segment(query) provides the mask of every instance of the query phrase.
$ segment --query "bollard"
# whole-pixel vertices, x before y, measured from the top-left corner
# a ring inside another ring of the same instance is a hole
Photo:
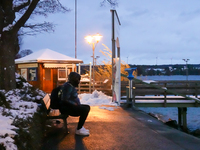
[[[127,97],[127,107],[132,107],[133,92],[132,88],[133,89],[132,81],[134,77],[132,74],[134,70],[138,69],[136,67],[134,68],[127,68],[124,70],[128,72],[128,76],[127,77],[129,80],[129,97]]]

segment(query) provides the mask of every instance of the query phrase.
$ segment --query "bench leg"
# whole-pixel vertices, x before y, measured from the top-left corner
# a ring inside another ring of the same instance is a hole
[[[67,123],[67,118],[63,118],[64,127],[65,133],[70,133],[68,132]]]

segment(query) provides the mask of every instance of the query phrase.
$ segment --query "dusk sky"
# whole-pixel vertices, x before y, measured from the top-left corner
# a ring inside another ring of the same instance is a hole
[[[139,65],[146,64],[156,65],[167,64],[186,64],[182,59],[191,59],[187,62],[190,64],[200,64],[199,58],[200,46],[200,0],[190,0],[192,1],[184,0],[118,0],[118,6],[114,8],[117,12],[121,23],[120,30],[120,35],[121,59],[127,63]],[[77,0],[77,58],[83,60],[85,65],[92,61],[92,49],[83,37],[99,33],[104,37],[102,39],[98,44],[95,50],[95,56],[101,56],[97,60],[97,64],[107,58],[98,51],[105,49],[103,43],[111,49],[111,14],[110,9],[112,9],[108,3],[105,7],[100,7],[100,2],[104,0]],[[63,5],[71,9],[71,11],[64,14],[61,13],[50,15],[46,18],[36,16],[31,21],[37,22],[42,21],[49,21],[56,24],[55,31],[52,33],[47,33],[39,34],[36,36],[24,36],[21,50],[26,49],[30,49],[34,52],[43,49],[48,48],[71,57],[75,57],[75,0],[61,0]]]

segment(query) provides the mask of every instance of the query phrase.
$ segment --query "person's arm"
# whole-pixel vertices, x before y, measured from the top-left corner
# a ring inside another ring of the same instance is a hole
[[[72,95],[74,94],[73,91],[74,93],[73,86],[68,83],[63,85],[61,98],[62,104],[69,104],[69,103],[73,105],[77,105],[77,102],[76,101],[72,99]]]

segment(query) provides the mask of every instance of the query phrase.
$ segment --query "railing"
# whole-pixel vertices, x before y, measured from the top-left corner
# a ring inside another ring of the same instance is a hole
[[[187,107],[200,107],[200,81],[159,81],[153,82],[149,84],[149,83],[142,82],[141,80],[134,79],[133,83],[133,87],[132,93],[133,91],[133,97],[129,98],[129,87],[127,83],[126,82],[126,86],[122,81],[122,87],[121,87],[123,95],[125,93],[126,93],[126,97],[121,99],[125,99],[127,102],[126,104],[128,108],[129,107],[133,105],[136,107],[177,107],[178,109],[178,123],[179,127],[182,127],[184,131],[187,131]],[[125,88],[126,92],[123,91]]]
[[[200,101],[198,98],[199,98],[200,92],[200,81],[158,81],[148,84],[138,80],[134,80],[133,83],[133,94],[132,101],[128,103],[132,103],[136,106],[145,107],[179,107],[179,105],[189,107],[194,107],[198,105]],[[128,98],[128,86],[126,87],[123,86],[122,89],[126,88],[126,94]],[[191,101],[180,101],[179,102],[176,100],[193,100],[194,102],[195,103],[191,103]],[[136,100],[140,100],[140,104],[139,102],[138,105]]]
[[[111,88],[110,86],[105,83],[104,83],[101,81],[96,81],[94,85],[94,90],[101,91],[107,95],[111,96],[112,95]],[[81,85],[77,88],[77,92],[80,94],[85,93],[92,93],[93,91],[93,81],[91,84],[91,88],[90,86],[90,82],[88,81],[81,81],[79,85]],[[58,85],[61,85],[65,82],[59,82]]]
[[[163,92],[167,91],[166,92],[167,95],[171,94],[172,95],[194,95],[196,98],[199,94],[200,96],[200,81],[159,81],[151,82],[150,84],[143,82],[139,80],[134,80],[133,83],[133,91],[134,91],[136,95],[161,95],[159,94],[163,95]],[[121,95],[124,96],[126,95],[126,89],[128,85],[128,81],[122,81],[121,84]]]

